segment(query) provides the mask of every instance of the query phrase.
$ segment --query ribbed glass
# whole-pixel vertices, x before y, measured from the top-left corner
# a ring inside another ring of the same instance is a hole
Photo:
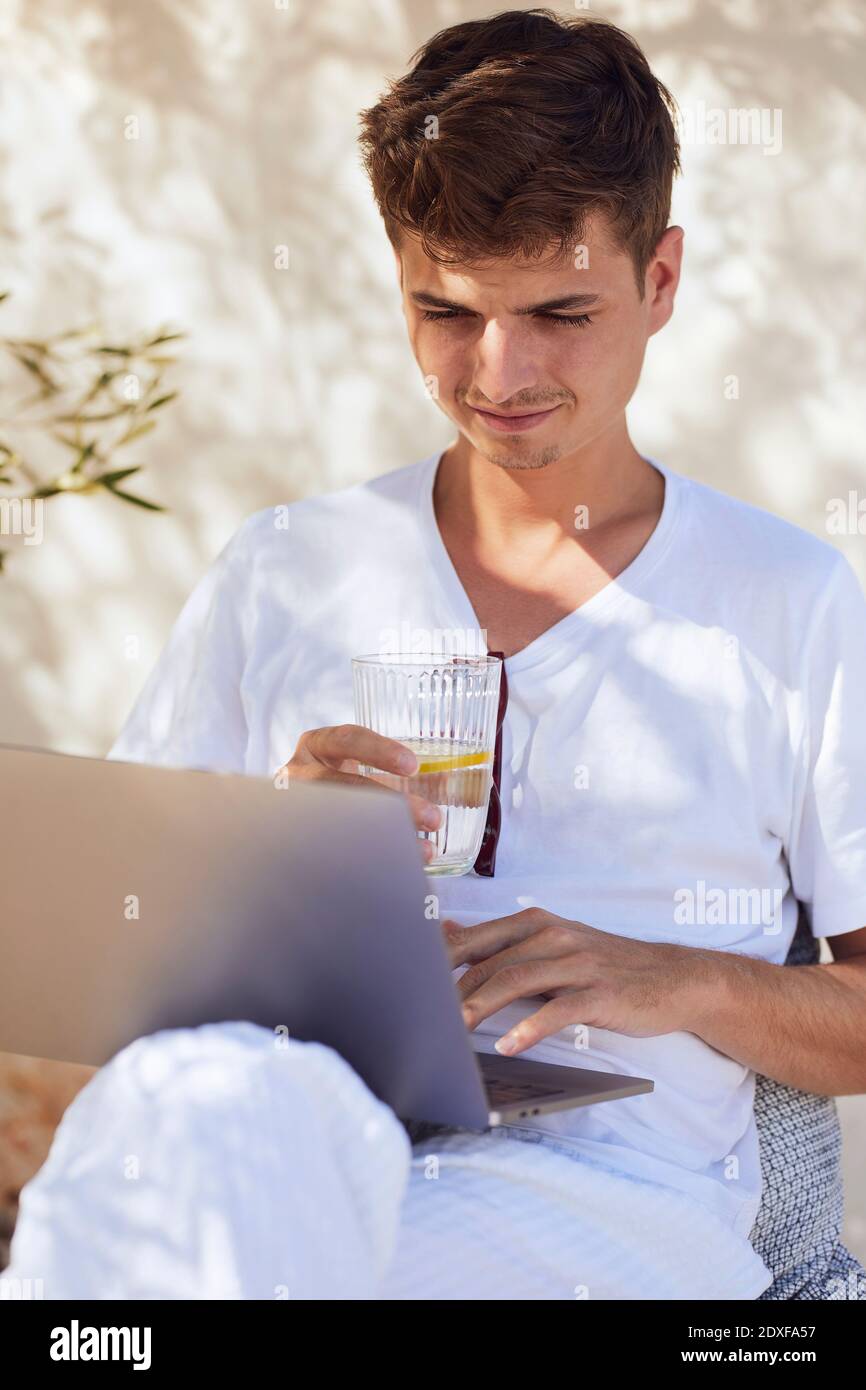
[[[462,874],[471,871],[481,843],[490,791],[501,671],[500,658],[449,656],[438,654],[410,653],[385,656],[361,656],[352,658],[356,723],[408,745],[419,757],[418,771],[412,777],[398,777],[364,765],[359,771],[399,790],[413,792],[440,806],[443,820],[438,830],[418,832],[420,837],[434,842],[434,858],[424,867],[428,874]]]

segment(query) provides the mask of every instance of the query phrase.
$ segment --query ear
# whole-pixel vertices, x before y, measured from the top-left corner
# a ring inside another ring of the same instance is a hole
[[[681,226],[669,226],[660,239],[646,275],[647,299],[649,311],[649,335],[654,334],[668,322],[673,312],[674,301],[680,278],[683,249],[684,232]]]
[[[396,265],[398,281],[401,292],[402,294],[403,282],[403,271],[402,258],[398,249],[392,244],[392,251],[394,255]]]

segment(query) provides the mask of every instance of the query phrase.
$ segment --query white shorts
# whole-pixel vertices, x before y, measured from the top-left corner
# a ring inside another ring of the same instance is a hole
[[[93,1077],[66,1111],[45,1164],[23,1191],[6,1279],[39,1280],[45,1298],[137,1299],[754,1299],[772,1279],[750,1244],[687,1194],[607,1169],[535,1135],[448,1133],[412,1147],[403,1126],[339,1055],[323,1045],[282,1039],[250,1023],[232,1023],[158,1033],[129,1045]]]

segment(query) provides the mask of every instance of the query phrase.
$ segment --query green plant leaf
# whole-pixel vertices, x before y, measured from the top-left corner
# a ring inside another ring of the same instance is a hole
[[[72,339],[84,337],[93,334],[99,327],[98,323],[92,322],[79,328],[71,328],[62,332],[52,335],[51,343],[58,343]]]
[[[140,471],[142,465],[138,465],[113,471],[96,476],[93,480],[94,483],[98,483],[111,488],[113,484]]]
[[[50,355],[51,349],[49,344],[38,340],[14,339],[8,339],[6,345],[12,348],[21,349],[36,356]]]
[[[110,384],[120,373],[118,370],[102,371],[99,376],[90,389],[82,399],[79,405],[79,411],[87,405],[99,394],[105,390]]]
[[[107,483],[106,488],[114,495],[130,503],[151,511],[158,512],[164,512],[168,509],[160,505],[146,500],[111,485]]]
[[[178,362],[178,357],[150,353],[148,350],[143,355],[144,360],[151,365],[162,367],[174,365]]]
[[[146,406],[147,412],[152,411],[160,407],[166,403],[172,400],[178,395],[178,391],[173,391],[157,398]]]
[[[156,428],[158,422],[155,420],[145,420],[135,424],[117,441],[116,448]]]
[[[123,415],[131,413],[132,405],[123,405],[114,410],[100,413],[82,414],[77,412],[61,415],[54,417],[55,423],[97,423],[118,418]]]
[[[58,430],[51,430],[52,437],[62,444],[78,452],[83,446],[80,438],[75,438],[64,434]]]
[[[70,471],[77,474],[83,467],[96,453],[96,441],[90,441],[85,445],[76,447],[80,448],[80,456],[72,466]]]
[[[60,390],[58,385],[37,360],[23,352],[12,347],[10,350],[17,361],[41,382],[46,393],[55,394]]]

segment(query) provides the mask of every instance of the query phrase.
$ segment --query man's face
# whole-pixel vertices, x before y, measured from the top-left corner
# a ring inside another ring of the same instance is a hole
[[[403,235],[397,259],[407,326],[415,357],[437,403],[478,453],[499,466],[518,469],[545,467],[622,425],[625,408],[637,385],[648,338],[670,318],[679,271],[682,229],[668,228],[647,271],[644,299],[639,297],[631,258],[611,245],[601,218],[591,219],[576,266],[574,256],[545,267],[523,260],[502,259],[481,270],[439,266],[424,253],[416,236]]]

